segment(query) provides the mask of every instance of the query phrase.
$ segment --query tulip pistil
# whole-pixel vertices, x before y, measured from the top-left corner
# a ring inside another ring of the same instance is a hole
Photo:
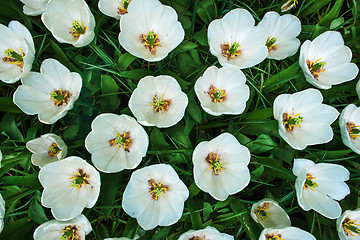
[[[306,189],[311,189],[309,190],[315,191],[314,188],[318,187],[318,184],[315,182],[311,180],[316,179],[316,177],[314,177],[310,174],[308,173],[306,176],[306,178],[305,183],[303,188]]]
[[[209,170],[212,170],[215,175],[219,175],[217,174],[221,171],[224,171],[223,164],[227,162],[224,161],[221,161],[221,159],[219,159],[219,155],[215,153],[211,152],[210,152],[206,158],[206,160],[210,165]]]
[[[84,185],[85,188],[87,184],[89,184],[88,180],[87,179],[89,178],[88,174],[84,173],[82,169],[79,169],[77,173],[72,177],[71,177],[68,179],[73,179],[70,186],[68,187],[74,187],[78,188],[75,190],[77,191]]]
[[[115,133],[115,134],[117,137],[113,139],[109,140],[109,144],[112,146],[118,145],[117,146],[117,148],[120,148],[122,145],[125,150],[125,151],[130,152],[130,148],[132,144],[132,141],[130,137],[130,132],[125,132],[122,134]]]
[[[62,90],[59,88],[60,89],[51,91],[50,96],[50,100],[52,100],[54,101],[54,105],[61,107],[64,103],[65,105],[69,102],[71,95],[68,90]]]
[[[122,4],[122,6],[119,6],[118,9],[118,14],[122,15],[126,15],[124,14],[128,13],[128,6],[131,1],[132,0],[121,0]]]
[[[55,142],[52,142],[51,146],[47,149],[49,149],[48,154],[48,156],[51,157],[55,156],[61,152],[62,151]]]
[[[5,51],[5,56],[3,58],[3,62],[8,62],[10,64],[16,64],[17,66],[22,68],[24,65],[23,58],[25,55],[25,54],[20,47],[20,53],[19,53],[14,50],[10,48],[6,50]]]
[[[148,179],[148,183],[150,187],[149,189],[150,195],[151,193],[152,200],[158,200],[158,198],[161,194],[163,198],[164,196],[165,198],[164,194],[165,192],[169,190],[169,186],[168,185],[164,185],[162,182],[158,183],[156,183],[154,179],[150,179],[149,181]]]
[[[228,43],[221,44],[221,48],[223,56],[227,58],[227,60],[233,59],[242,54],[241,45],[235,41],[230,47],[230,44]]]
[[[164,112],[168,111],[169,107],[171,103],[171,99],[167,100],[164,100],[163,98],[164,94],[163,94],[159,97],[156,96],[158,95],[154,95],[153,97],[153,101],[150,105],[154,106],[153,107],[155,112],[164,111]]]
[[[359,235],[360,237],[360,224],[356,223],[356,221],[352,220],[351,220],[348,218],[346,218],[342,223],[342,227],[344,231],[347,236],[350,235],[355,238],[356,237],[355,234]]]
[[[69,225],[64,228],[64,230],[60,231],[59,234],[63,234],[62,235],[60,239],[61,240],[76,240],[78,239],[77,234],[77,230],[76,226],[73,226]]]
[[[84,35],[86,33],[87,27],[85,26],[84,25],[83,21],[81,21],[81,25],[79,21],[75,20],[74,19],[72,23],[72,27],[73,28],[69,27],[70,31],[71,29],[70,34],[74,36],[75,39],[76,37],[76,39],[80,37],[80,35]]]
[[[283,117],[282,121],[284,126],[286,130],[286,131],[291,132],[296,128],[294,127],[301,127],[300,123],[303,121],[303,117],[300,116],[300,114],[294,114],[296,115],[284,113],[283,114],[282,118]]]
[[[273,44],[275,43],[277,39],[274,37],[271,38],[270,36],[267,40],[266,44],[265,44],[268,49],[268,53],[269,52],[272,50],[276,50],[278,49],[277,46],[279,44]]]
[[[346,128],[349,134],[350,138],[355,140],[356,139],[358,138],[356,137],[360,137],[360,126],[356,126],[355,123],[351,122],[347,122],[346,124]]]
[[[226,99],[226,91],[223,89],[219,90],[212,85],[211,85],[208,91],[203,91],[206,93],[210,95],[211,101],[216,103],[217,102],[224,102]]]
[[[326,70],[323,68],[326,64],[326,62],[325,61],[321,62],[318,62],[322,59],[320,58],[315,61],[315,62],[308,60],[306,60],[307,65],[310,72],[315,79],[318,79],[319,77],[319,73],[323,72]]]
[[[145,48],[149,50],[153,56],[154,55],[155,55],[157,50],[156,47],[160,45],[160,39],[158,38],[158,34],[156,34],[153,30],[149,32],[148,31],[148,35],[142,34],[140,36],[140,41],[144,44]]]

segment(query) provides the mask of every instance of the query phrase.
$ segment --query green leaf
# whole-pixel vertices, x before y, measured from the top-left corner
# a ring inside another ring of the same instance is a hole
[[[272,91],[277,89],[286,83],[302,74],[302,72],[299,72],[300,66],[298,62],[295,62],[294,64],[277,74],[273,75],[269,78],[264,81],[263,87],[263,91],[266,92]]]
[[[264,152],[266,152],[272,149],[277,146],[274,141],[273,141],[269,135],[261,134],[260,134],[258,138],[253,142],[254,144],[253,150],[255,154],[260,154]]]
[[[186,110],[190,115],[197,123],[201,123],[202,121],[202,112],[195,101],[192,99],[190,99],[187,107]]]
[[[122,182],[122,172],[118,173],[112,174],[106,173],[108,174],[101,174],[101,182],[102,182],[101,187],[100,202],[101,200],[103,206],[110,206],[114,205],[116,195],[120,186],[121,186]],[[104,214],[105,218],[109,218],[110,214],[112,210],[111,208],[104,208],[102,210]]]
[[[201,19],[207,24],[209,24],[212,20],[216,18],[217,12],[217,7],[214,0],[201,0],[197,6],[195,8],[196,12]]]
[[[333,29],[335,29],[339,26],[344,23],[344,18],[342,17],[335,19],[331,22],[330,27],[331,31]]]
[[[41,194],[38,190],[34,196],[34,197],[29,206],[28,214],[30,219],[39,224],[41,224],[47,221],[48,221],[48,219],[43,208],[40,203],[39,204]]]
[[[118,91],[119,93],[120,89],[116,82],[111,76],[107,75],[102,75],[101,78],[101,90],[103,95],[100,101],[100,104],[103,110],[110,112],[113,112],[117,110],[120,105],[120,100],[118,96]]]
[[[327,4],[331,2],[331,0],[322,0],[320,1],[315,1],[307,8],[303,11],[301,12],[300,16],[303,17],[307,16],[314,13],[319,10]]]
[[[321,26],[331,28],[329,29],[333,29],[331,26],[332,24],[338,17],[343,4],[344,0],[337,0],[332,8],[328,14],[327,14],[320,20],[318,24]]]
[[[34,239],[32,237],[35,226],[34,222],[29,221],[28,217],[25,217],[12,222],[6,226],[0,235],[0,239],[13,240],[19,240],[17,239],[26,240],[30,240]]]
[[[1,131],[5,131],[12,139],[19,140],[24,140],[24,139],[21,132],[17,127],[17,125],[15,121],[15,114],[11,113],[6,113],[2,119],[0,123],[0,127]]]
[[[193,36],[193,38],[197,41],[203,46],[209,46],[207,35],[207,32],[204,30],[200,30],[202,31],[195,32]]]
[[[75,66],[69,59],[60,47],[53,41],[51,41],[51,45],[54,51],[54,55],[55,55],[57,60],[64,65],[71,71],[78,72],[80,75],[81,73],[81,71],[77,68]]]
[[[192,50],[193,49],[197,48],[197,45],[194,43],[190,41],[184,41],[170,53],[170,58],[172,58],[179,54],[180,53]]]
[[[231,208],[235,214],[240,214],[237,218],[240,222],[246,233],[250,240],[257,240],[258,238],[252,228],[248,213],[246,207],[241,203],[239,199],[233,198],[230,204]]]
[[[196,211],[202,209],[202,200],[198,199],[190,198],[187,200],[188,204],[190,213],[190,217],[192,225],[192,228],[196,230],[202,228],[202,222],[201,218],[200,211]]]
[[[155,75],[155,73],[151,71],[144,69],[133,69],[135,70],[124,71],[119,73],[118,75],[122,77],[127,78],[138,81],[146,76],[150,75],[153,76]]]
[[[166,142],[166,141],[163,135],[159,129],[155,127],[153,128],[152,128],[150,136],[150,142],[155,148],[160,147],[166,147],[170,146],[170,144]]]
[[[0,181],[7,185],[11,185],[13,184],[19,186],[33,187],[37,189],[41,189],[42,187],[38,179],[38,172],[23,176],[8,176],[2,177]]]
[[[13,102],[13,99],[11,98],[4,97],[0,97],[0,111],[15,113],[22,113],[22,110],[17,107]]]
[[[134,56],[129,53],[126,53],[122,54],[119,58],[117,63],[119,68],[121,71],[125,71],[133,61],[137,59],[138,58]]]

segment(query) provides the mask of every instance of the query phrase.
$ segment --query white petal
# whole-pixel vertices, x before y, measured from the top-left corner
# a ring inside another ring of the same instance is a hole
[[[305,169],[307,171],[313,166],[316,164],[312,161],[307,159],[294,159],[294,162],[292,171],[294,175],[298,177],[301,173],[301,171]]]

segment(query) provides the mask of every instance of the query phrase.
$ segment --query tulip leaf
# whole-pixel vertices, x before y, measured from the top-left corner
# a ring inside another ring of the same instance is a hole
[[[120,186],[122,182],[122,172],[118,173],[113,173],[101,174],[101,182],[102,182],[101,186],[101,190],[100,199],[102,203],[103,206],[110,206],[114,205],[116,195]],[[109,218],[110,214],[112,210],[111,208],[105,208],[101,211],[103,211],[105,218]]]
[[[15,239],[28,240],[32,240],[33,238],[33,233],[35,226],[34,222],[29,221],[29,217],[25,217],[12,222],[6,226],[0,235],[0,239],[17,240]]]
[[[154,76],[155,74],[154,72],[144,69],[136,69],[132,70],[124,71],[118,74],[121,78],[122,77],[138,81],[143,78],[150,75],[150,76]]]
[[[119,58],[117,63],[119,68],[121,71],[125,71],[130,65],[131,63],[137,59],[137,57],[129,53],[126,53],[122,54]]]
[[[274,141],[273,141],[269,135],[264,134],[260,134],[258,138],[252,143],[254,143],[253,152],[256,154],[260,154],[264,152],[266,152],[272,149],[277,146]]]
[[[150,136],[150,144],[154,146],[156,150],[159,147],[166,147],[170,146],[170,144],[166,142],[166,141],[162,133],[159,128],[153,127],[155,128],[152,128]]]
[[[197,6],[195,8],[196,12],[200,18],[205,22],[203,23],[209,24],[212,20],[216,18],[217,14],[217,7],[214,0],[201,0]]]
[[[28,175],[22,176],[8,176],[2,177],[1,181],[5,184],[11,185],[12,184],[20,186],[23,186],[32,187],[37,189],[41,189],[41,185],[38,179],[38,175],[37,173],[33,173]]]
[[[0,129],[1,131],[5,131],[8,136],[13,139],[18,140],[22,140],[24,139],[20,130],[19,130],[15,121],[15,114],[11,113],[6,113],[3,117],[0,123]]]
[[[37,191],[33,199],[30,204],[28,212],[29,218],[35,222],[39,224],[41,224],[47,221],[48,221],[48,219],[43,208],[39,202],[40,201],[40,197],[41,195],[39,191]]]
[[[101,106],[104,111],[113,112],[117,110],[120,104],[120,100],[118,96],[118,92],[120,91],[120,88],[112,77],[108,75],[102,75],[101,78],[101,90],[103,95],[100,101]]]
[[[314,13],[323,7],[327,4],[331,2],[331,0],[323,0],[319,1],[313,1],[313,3],[307,8],[303,11],[302,11],[300,15],[302,16],[300,17],[305,17],[309,15]]]
[[[196,102],[192,99],[190,99],[187,107],[186,110],[190,115],[197,123],[201,123],[202,121],[202,112]]]
[[[303,74],[299,72],[300,66],[298,62],[296,62],[290,66],[279,73],[276,74],[265,80],[263,86],[263,91],[266,92],[272,91],[277,89],[286,83],[295,78]]]
[[[11,98],[4,97],[0,97],[0,111],[15,113],[22,113],[22,110],[17,107],[13,102],[13,99]]]
[[[237,218],[240,222],[250,240],[257,240],[258,238],[255,233],[252,227],[246,207],[242,204],[240,200],[236,198],[232,198],[232,200],[230,203],[231,208],[234,213],[237,214],[241,214],[237,216]]]
[[[194,39],[199,42],[200,45],[205,46],[209,46],[207,35],[207,32],[204,30],[200,30],[202,31],[195,32],[193,36]]]
[[[328,27],[328,28],[332,29],[334,28],[331,28],[332,22],[334,22],[338,17],[343,4],[344,0],[337,0],[331,10],[320,20],[318,24],[321,26]]]

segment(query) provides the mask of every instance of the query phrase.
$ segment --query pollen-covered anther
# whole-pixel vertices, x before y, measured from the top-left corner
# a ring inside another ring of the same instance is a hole
[[[360,137],[360,126],[356,126],[354,122],[347,122],[346,124],[346,128],[349,134],[350,138],[355,140],[356,139],[358,138],[356,137]]]
[[[189,239],[190,240],[207,240],[205,235],[201,236],[203,237],[198,236],[194,236]]]
[[[119,6],[118,9],[118,14],[120,15],[124,15],[128,13],[128,5],[130,4],[131,0],[121,0],[122,4],[122,6]]]
[[[25,54],[21,48],[20,49],[20,53],[19,53],[14,50],[10,48],[6,50],[5,51],[5,55],[2,60],[4,61],[2,62],[8,62],[10,64],[16,64],[18,67],[23,68],[24,64],[23,59],[26,54]]]
[[[125,132],[122,134],[115,133],[116,136],[117,137],[110,140],[109,139],[109,144],[112,146],[116,146],[118,148],[122,147],[126,150],[124,151],[130,152],[130,148],[132,145],[132,139],[130,137],[130,132]]]
[[[154,31],[150,31],[147,36],[145,34],[141,34],[139,38],[140,38],[140,41],[144,44],[145,48],[149,50],[153,56],[154,55],[155,55],[157,50],[156,47],[158,47],[160,44],[160,40],[158,36]]]
[[[266,240],[285,240],[281,238],[281,234],[266,234],[265,236]]]
[[[48,154],[49,157],[52,157],[57,155],[62,151],[55,142],[52,142],[51,146],[47,149],[49,149]]]
[[[268,218],[270,214],[269,212],[268,214],[269,209],[269,205],[271,205],[267,202],[266,202],[260,206],[259,205],[255,211],[255,214],[261,218],[261,219]]]
[[[309,189],[313,191],[316,191],[314,190],[317,186],[318,188],[318,184],[312,180],[317,178],[315,176],[314,178],[311,174],[307,173],[305,183],[303,187],[304,190]]]
[[[159,97],[156,95],[153,96],[153,102],[149,105],[152,105],[154,109],[155,112],[159,112],[161,111],[165,112],[168,111],[171,104],[171,99],[166,100],[164,99],[163,98],[164,94],[163,94]]]
[[[77,191],[84,185],[85,188],[87,184],[90,184],[88,180],[89,179],[89,175],[85,173],[84,173],[83,169],[78,169],[78,171],[74,176],[69,178],[69,179],[73,180],[69,186],[70,187],[76,187],[76,191]]]
[[[295,128],[296,127],[301,127],[300,123],[303,121],[303,117],[299,116],[302,114],[293,114],[283,113],[282,118],[282,122],[287,132],[292,132]]]
[[[63,230],[58,233],[62,235],[60,239],[61,240],[80,240],[80,236],[79,238],[77,228],[76,226],[68,225],[70,226],[66,226]]]
[[[162,182],[158,183],[156,183],[154,179],[150,179],[149,181],[148,179],[148,183],[150,187],[149,190],[149,192],[151,195],[152,200],[156,200],[157,201],[159,196],[165,197],[164,194],[165,192],[169,190],[169,186],[168,185],[164,185]]]
[[[269,37],[267,40],[266,44],[265,44],[268,49],[268,53],[269,52],[272,50],[276,50],[278,49],[277,46],[279,44],[275,44],[275,43],[277,39],[274,37]]]
[[[348,218],[346,218],[342,223],[342,227],[346,236],[350,235],[355,238],[356,237],[355,235],[356,233],[359,237],[360,235],[360,224],[359,224],[355,221]]]
[[[206,158],[206,160],[209,164],[210,165],[209,170],[212,170],[215,175],[219,175],[217,174],[221,171],[224,171],[223,164],[227,162],[223,161],[221,161],[218,154],[211,152],[210,152]]]
[[[52,100],[54,101],[54,105],[59,106],[59,107],[63,105],[63,104],[67,105],[70,100],[71,94],[68,90],[62,90],[59,88],[60,89],[51,91],[50,96],[50,100]]]
[[[326,61],[320,62],[321,58],[320,58],[315,61],[306,60],[306,63],[310,72],[315,79],[318,79],[320,73],[325,71],[325,69],[323,68],[326,64]]]
[[[81,19],[81,25],[79,21],[75,20],[73,20],[72,25],[73,26],[68,28],[71,30],[70,33],[75,39],[78,39],[80,36],[85,34],[87,29],[86,25],[85,27],[83,22]]]
[[[228,43],[221,44],[221,47],[222,55],[227,58],[227,60],[233,59],[237,57],[242,54],[241,45],[235,41],[230,47],[230,44]]]
[[[224,102],[226,100],[227,94],[226,96],[226,91],[223,89],[219,90],[215,87],[212,85],[211,85],[208,91],[203,91],[206,93],[210,95],[211,101],[216,103],[217,102]]]

